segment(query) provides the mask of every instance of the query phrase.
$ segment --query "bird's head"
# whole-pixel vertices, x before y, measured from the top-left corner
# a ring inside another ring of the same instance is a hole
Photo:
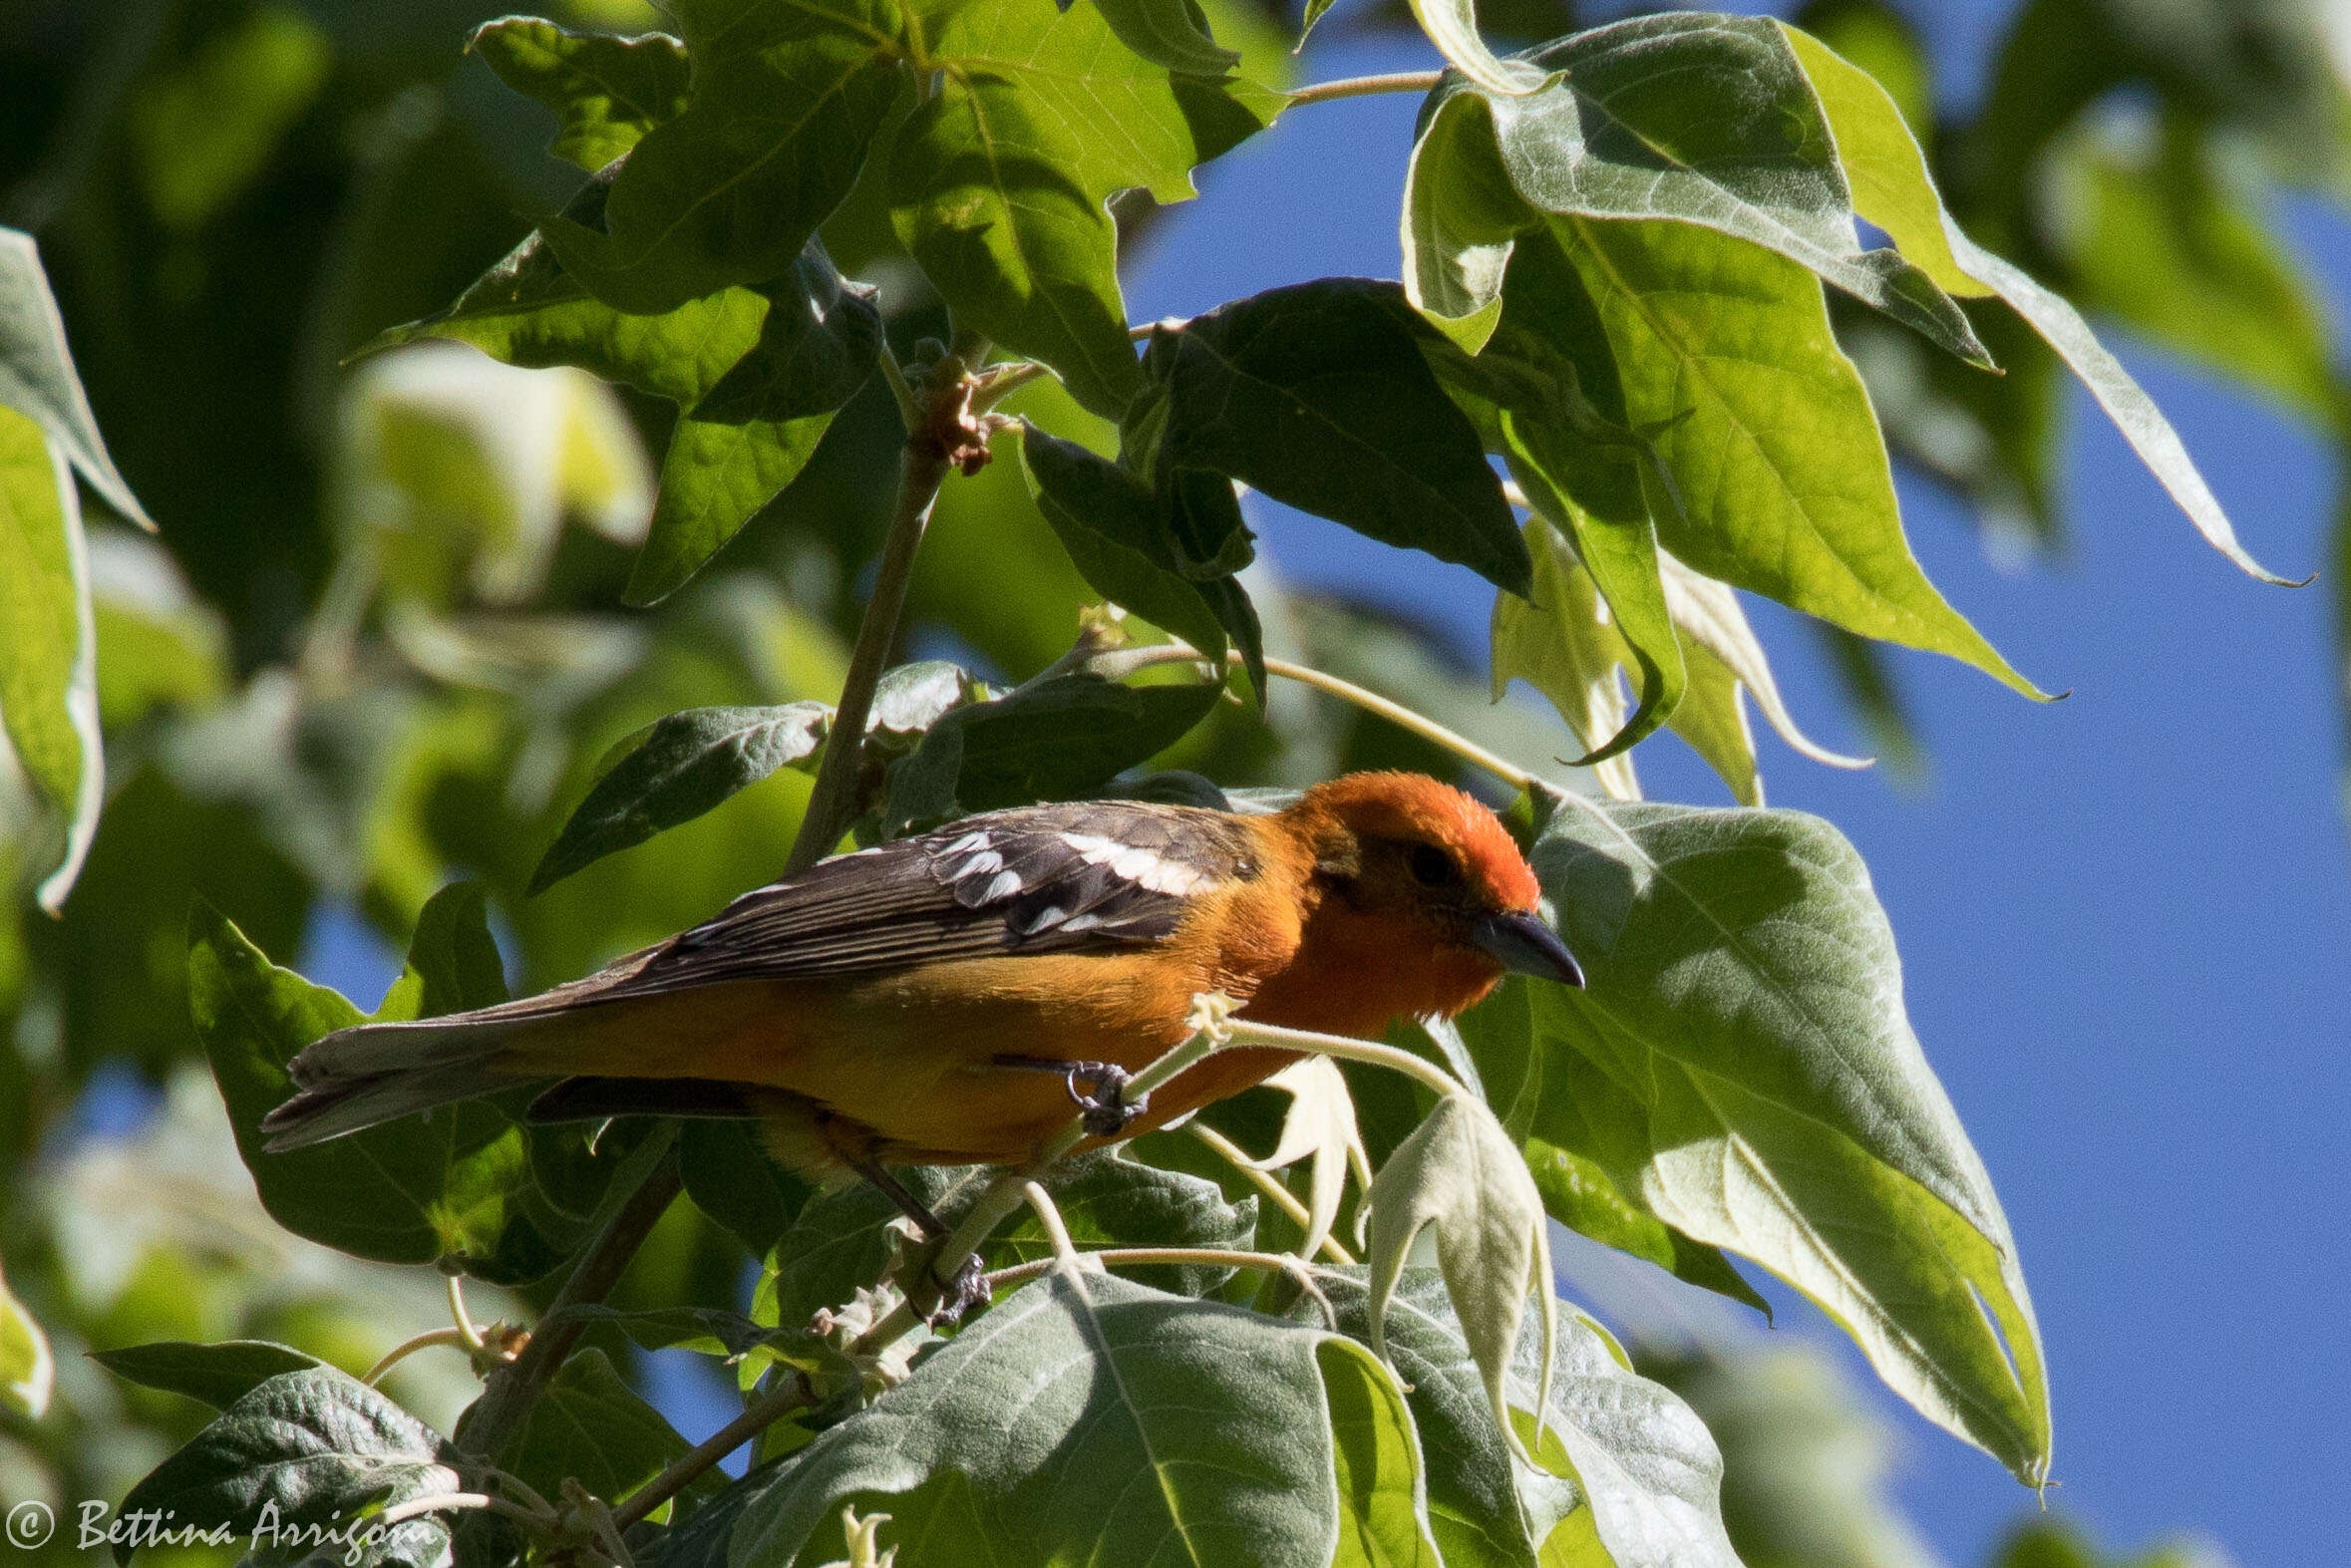
[[[1575,960],[1540,914],[1540,885],[1510,834],[1491,810],[1468,793],[1424,776],[1402,773],[1353,774],[1312,787],[1293,808],[1315,851],[1314,877],[1323,890],[1321,905],[1371,966],[1382,949],[1393,951],[1396,962],[1429,975],[1441,991],[1423,1011],[1449,1014],[1478,1001],[1506,971],[1578,986],[1583,978]]]

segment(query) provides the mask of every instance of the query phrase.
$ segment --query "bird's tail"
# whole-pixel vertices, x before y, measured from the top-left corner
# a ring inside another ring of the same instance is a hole
[[[498,1017],[493,1009],[482,1015],[457,1015],[428,1021],[361,1025],[326,1037],[300,1052],[288,1066],[297,1093],[262,1118],[260,1127],[272,1152],[304,1147],[439,1105],[508,1088],[521,1081],[510,1068],[500,1071],[509,1038],[528,1021]]]

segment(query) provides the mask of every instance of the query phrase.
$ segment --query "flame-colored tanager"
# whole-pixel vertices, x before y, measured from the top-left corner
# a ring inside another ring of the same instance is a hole
[[[1455,1015],[1485,996],[1508,970],[1580,985],[1577,963],[1539,915],[1537,880],[1496,815],[1465,792],[1419,775],[1369,772],[1316,785],[1286,809],[1262,816],[1121,799],[1044,804],[965,817],[937,830],[823,861],[806,873],[743,895],[713,920],[537,996],[429,1021],[355,1026],[315,1042],[290,1063],[297,1094],[263,1121],[273,1150],[301,1147],[453,1100],[552,1079],[530,1114],[551,1120],[647,1113],[757,1116],[777,1157],[819,1177],[853,1170],[877,1181],[930,1228],[935,1224],[882,1171],[885,1163],[1016,1163],[1067,1121],[1075,1097],[1098,1140],[1132,1135],[1263,1081],[1293,1056],[1249,1047],[1211,1055],[1138,1105],[1121,1100],[1125,1078],[1184,1039],[1195,995],[1225,992],[1246,1020],[1372,1038],[1401,1016]]]

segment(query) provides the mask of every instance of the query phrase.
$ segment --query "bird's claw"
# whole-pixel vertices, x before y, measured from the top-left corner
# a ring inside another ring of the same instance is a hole
[[[1127,1099],[1125,1091],[1133,1076],[1113,1063],[1073,1063],[1066,1079],[1070,1095],[1083,1113],[1082,1124],[1088,1135],[1107,1138],[1117,1136],[1149,1108],[1149,1095]],[[1091,1094],[1080,1088],[1085,1082],[1094,1085]]]
[[[936,1291],[937,1301],[922,1314],[926,1328],[955,1323],[968,1311],[992,1302],[992,1288],[978,1257],[974,1255],[966,1258],[951,1280],[942,1284],[926,1265],[920,1277]]]

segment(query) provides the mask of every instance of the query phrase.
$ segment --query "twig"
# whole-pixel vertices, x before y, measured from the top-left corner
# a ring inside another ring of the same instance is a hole
[[[1184,1128],[1198,1140],[1225,1159],[1303,1230],[1310,1222],[1310,1211],[1288,1188],[1254,1163],[1246,1151],[1214,1129],[1195,1120]],[[1333,1237],[1325,1235],[1320,1249],[1341,1265],[1351,1265],[1359,1261]],[[1367,1180],[1361,1184],[1368,1190]]]
[[[446,1275],[448,1298],[454,1325],[468,1351],[479,1352],[486,1348],[486,1342],[481,1332],[471,1319],[464,1294],[462,1274],[453,1272]]]
[[[1302,1266],[1293,1255],[1229,1249],[1174,1247],[1127,1247],[1098,1249],[1081,1254],[1085,1259],[1108,1266],[1131,1267],[1185,1265],[1215,1266],[1292,1274]],[[993,1271],[986,1276],[992,1288],[1023,1283],[1057,1267],[1059,1258],[1035,1259]]]
[[[1537,776],[1402,705],[1324,671],[1269,656],[1264,660],[1266,671],[1335,695],[1459,756],[1515,788],[1528,790],[1537,783]],[[1114,681],[1142,668],[1171,663],[1189,663],[1205,667],[1208,662],[1198,652],[1179,642],[1114,650],[1095,659],[1094,672]],[[1226,662],[1237,669],[1245,664],[1239,653],[1228,653]]]
[[[1039,1218],[1054,1252],[1054,1261],[1068,1263],[1075,1268],[1078,1253],[1056,1203],[1046,1189],[1033,1178],[1022,1183],[1022,1195]]]
[[[490,1376],[482,1396],[460,1421],[457,1437],[465,1451],[484,1458],[495,1457],[560,1366],[586,1326],[584,1319],[565,1315],[568,1308],[600,1302],[610,1292],[648,1234],[682,1188],[673,1124],[653,1135],[670,1140],[651,1172],[615,1213],[572,1272],[540,1320],[540,1329],[516,1358]]]
[[[1427,71],[1391,73],[1336,80],[1292,90],[1288,96],[1291,107],[1356,97],[1403,93],[1424,93],[1434,90],[1442,76],[1440,71]]]
[[[795,1372],[793,1378],[749,1407],[709,1438],[689,1450],[612,1511],[612,1522],[622,1531],[639,1522],[737,1448],[792,1411],[816,1403],[816,1395],[804,1373]]]
[[[440,1328],[419,1334],[397,1346],[376,1363],[360,1381],[373,1388],[396,1365],[418,1351],[442,1345],[462,1346],[470,1350],[477,1348],[467,1344],[462,1332],[455,1328]]]
[[[366,1521],[373,1531],[386,1531],[409,1520],[442,1511],[479,1510],[500,1514],[544,1530],[552,1527],[554,1520],[504,1498],[483,1493],[445,1493],[425,1496],[391,1506]]]
[[[784,873],[797,875],[831,852],[857,813],[864,735],[875,690],[896,638],[915,558],[940,486],[951,468],[971,461],[961,439],[972,385],[957,362],[949,361],[940,368],[952,380],[927,388],[927,404],[913,409],[899,468],[898,494],[872,594],[864,613],[816,784]],[[949,441],[940,426],[954,422],[956,441]]]
[[[1412,1078],[1441,1098],[1461,1092],[1461,1083],[1427,1060],[1409,1052],[1382,1044],[1234,1019],[1229,1023],[1229,1043],[1236,1046],[1254,1045],[1362,1062],[1391,1069]]]

